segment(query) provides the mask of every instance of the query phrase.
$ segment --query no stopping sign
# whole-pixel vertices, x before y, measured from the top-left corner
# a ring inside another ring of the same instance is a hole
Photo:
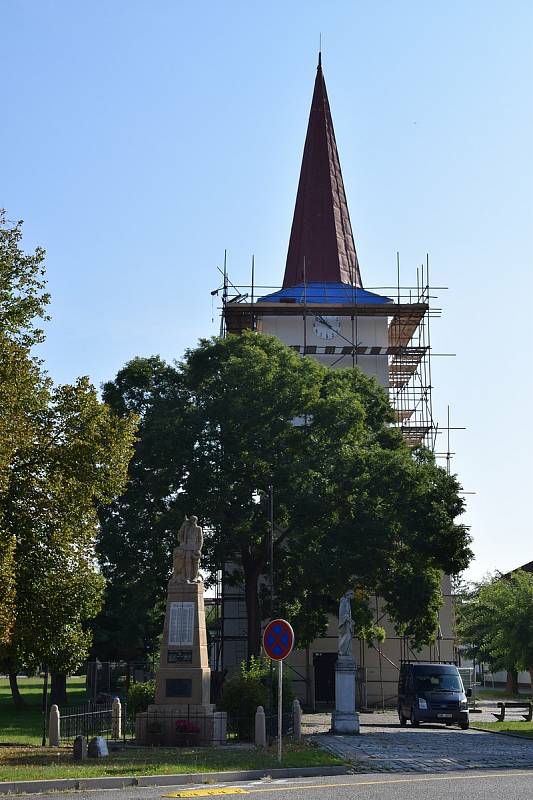
[[[293,648],[294,642],[294,633],[292,627],[286,620],[280,619],[270,621],[263,634],[263,646],[266,653],[271,659],[279,661],[284,659],[289,655]]]

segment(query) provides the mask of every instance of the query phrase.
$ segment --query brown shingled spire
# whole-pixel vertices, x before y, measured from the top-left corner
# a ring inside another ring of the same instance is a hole
[[[283,287],[294,286],[304,282],[304,258],[305,260],[305,282],[340,282],[362,287],[358,262],[350,220],[326,88],[319,53],[319,59],[303,156],[283,283]]]

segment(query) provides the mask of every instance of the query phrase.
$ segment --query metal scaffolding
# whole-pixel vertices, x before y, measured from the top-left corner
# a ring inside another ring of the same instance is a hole
[[[254,296],[255,292],[277,291],[280,287],[255,285],[237,285],[230,282],[224,261],[223,285],[211,293],[221,298],[221,335],[232,333],[238,334],[247,329],[256,330],[260,319],[270,316],[299,316],[302,321],[302,340],[300,344],[290,346],[305,356],[336,356],[330,366],[357,366],[363,356],[386,356],[388,364],[388,392],[391,405],[395,412],[396,424],[411,448],[423,445],[434,451],[438,429],[433,416],[432,391],[432,357],[448,355],[432,353],[430,319],[441,316],[441,310],[432,304],[436,298],[433,292],[448,287],[431,287],[429,283],[429,260],[418,269],[416,286],[400,286],[399,257],[397,286],[369,287],[368,291],[391,292],[391,302],[381,305],[374,305],[359,301],[356,287],[345,286],[342,298],[330,290],[328,302],[319,304],[308,301],[304,285],[303,302],[269,302],[266,298],[258,303]],[[318,345],[308,343],[306,320],[310,317],[320,319],[327,325],[327,318],[331,316],[349,317],[351,335],[339,335],[335,344]],[[358,339],[358,324],[363,317],[386,317],[388,321],[388,347],[365,346]]]

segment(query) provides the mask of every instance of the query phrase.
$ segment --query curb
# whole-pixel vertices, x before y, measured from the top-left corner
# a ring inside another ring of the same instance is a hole
[[[500,735],[517,739],[519,739],[522,741],[531,742],[533,745],[533,738],[529,737],[522,736],[522,735],[506,731],[497,730],[478,727],[477,725],[474,726],[470,725],[471,729],[494,734]]]
[[[326,767],[288,768],[236,771],[140,776],[125,776],[94,778],[40,780],[0,782],[0,795],[15,793],[36,793],[58,791],[100,789],[118,789],[135,786],[140,787],[235,782],[259,779],[269,777],[273,779],[286,778],[332,776],[349,774],[349,766]]]

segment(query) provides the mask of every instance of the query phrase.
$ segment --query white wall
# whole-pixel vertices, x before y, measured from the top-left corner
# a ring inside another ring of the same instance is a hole
[[[303,313],[292,316],[266,316],[258,318],[257,323],[258,330],[275,336],[288,345],[303,347],[304,343],[322,348],[326,346],[338,347],[351,346],[354,339],[359,346],[387,348],[388,344],[388,319],[384,317],[358,317],[352,333],[352,322],[350,317],[338,317],[340,324],[339,332],[331,338],[325,339],[317,336],[313,328],[315,316],[310,314],[306,316],[305,337]],[[356,364],[368,375],[375,377],[384,388],[388,388],[388,357],[384,355],[358,355]],[[352,366],[352,355],[347,355],[339,359],[339,354],[327,355],[321,353],[312,356],[325,365],[339,368]]]

